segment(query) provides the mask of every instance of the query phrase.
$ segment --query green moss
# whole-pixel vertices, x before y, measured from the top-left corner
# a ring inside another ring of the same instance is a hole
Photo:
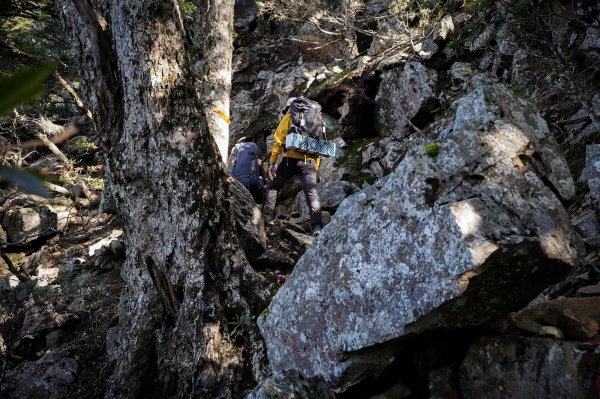
[[[331,81],[326,83],[324,86],[325,90],[333,87],[340,83],[343,80],[350,74],[350,71],[342,71],[342,72],[335,76]]]
[[[509,87],[516,95],[521,96],[526,93],[524,89],[521,85],[517,84],[513,84]]]
[[[268,317],[269,313],[269,309],[268,307],[266,308],[261,312],[260,316],[264,318],[265,320]]]
[[[435,157],[439,155],[439,146],[438,144],[434,142],[435,143],[430,143],[426,145],[425,150],[426,154],[431,157]]]
[[[20,266],[24,259],[24,257],[22,254],[18,253],[8,253],[7,255],[10,260],[16,268],[20,267]]]
[[[186,15],[191,15],[195,10],[196,12],[197,7],[194,3],[189,0],[183,0],[181,4],[181,8],[185,16]]]
[[[365,183],[369,184],[373,184],[374,180],[373,176],[369,173],[362,172],[362,151],[368,144],[377,142],[379,138],[372,138],[370,139],[360,139],[350,142],[341,159],[340,160],[340,166],[348,170],[348,174],[343,178],[358,185],[361,186]]]

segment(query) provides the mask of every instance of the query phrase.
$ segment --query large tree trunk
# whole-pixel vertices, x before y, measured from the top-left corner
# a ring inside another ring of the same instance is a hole
[[[122,272],[126,285],[120,304],[118,326],[112,335],[118,348],[112,355],[115,363],[107,397],[196,397],[227,398],[236,397],[254,381],[248,378],[250,353],[242,353],[242,347],[262,351],[261,342],[246,325],[245,346],[235,342],[228,336],[226,322],[247,315],[256,315],[258,310],[250,307],[248,298],[257,278],[241,253],[234,233],[225,173],[215,141],[209,133],[192,74],[197,55],[186,34],[177,1],[151,0],[58,0],[67,33],[73,39],[82,67],[83,86],[91,106],[97,131],[103,139],[110,182],[125,223],[127,259]],[[259,379],[260,367],[255,365],[250,375]]]
[[[190,35],[194,45],[201,57],[195,66],[195,73],[202,78],[198,81],[201,86],[199,90],[205,110],[209,130],[216,142],[222,161],[226,164],[228,156],[229,134],[229,123],[228,118],[230,114],[230,102],[233,44],[233,26],[234,0],[193,0],[199,9],[193,14],[194,25],[200,30],[190,29]],[[217,109],[224,113],[225,117],[220,116]]]

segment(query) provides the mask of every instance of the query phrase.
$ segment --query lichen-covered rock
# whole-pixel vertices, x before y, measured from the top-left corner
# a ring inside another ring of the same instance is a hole
[[[337,210],[336,215],[298,262],[288,281],[272,300],[267,317],[258,319],[267,346],[270,363],[274,371],[295,367],[307,376],[322,375],[334,386],[341,389],[369,375],[375,375],[393,359],[394,351],[387,347],[400,338],[432,330],[439,327],[456,328],[476,325],[525,305],[549,285],[562,277],[575,265],[574,235],[565,210],[555,193],[570,199],[574,185],[563,157],[550,135],[546,124],[532,105],[519,99],[503,86],[482,86],[460,101],[452,127],[437,143],[440,152],[434,158],[418,147],[409,150],[393,173],[377,184],[346,199]]]
[[[359,191],[359,187],[353,183],[345,181],[334,181],[336,182],[319,183],[317,186],[317,192],[319,196],[321,207],[324,210],[335,212],[335,211],[345,198]],[[309,215],[309,210],[303,190],[297,194],[296,199],[295,200],[299,210],[304,215]]]
[[[600,350],[597,346],[539,338],[503,337],[504,338],[481,339],[470,348],[460,370],[460,391],[465,399],[485,398],[498,399],[507,397],[525,399],[550,398],[597,398],[596,383],[600,361]]]
[[[462,90],[466,89],[468,86],[470,81],[474,74],[471,64],[462,62],[455,62],[450,68],[448,73],[450,78],[453,84],[458,88]]]
[[[408,135],[411,130],[409,123],[422,108],[435,102],[435,86],[437,79],[437,72],[425,68],[422,64],[415,62],[408,62],[403,69],[396,68],[382,74],[382,79],[379,91],[376,97],[376,117],[378,134],[384,137],[390,136],[401,137]]]
[[[263,381],[248,395],[246,399],[302,399],[306,398],[335,399],[335,395],[324,380],[318,377],[307,379],[302,376],[302,374],[295,370],[286,370]]]

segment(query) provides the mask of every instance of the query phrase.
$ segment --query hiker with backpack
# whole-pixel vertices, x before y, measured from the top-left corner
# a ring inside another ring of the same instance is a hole
[[[323,125],[320,105],[313,101],[302,98],[289,98],[283,111],[284,115],[280,121],[274,135],[274,145],[269,159],[268,176],[270,181],[269,188],[263,210],[263,214],[268,223],[272,223],[278,191],[282,188],[285,182],[294,175],[298,176],[302,186],[310,212],[312,234],[318,234],[322,227],[320,200],[316,189],[317,181],[317,173],[320,163],[320,155],[297,151],[286,147],[286,136],[290,133],[295,133],[320,139],[323,132]],[[281,161],[276,165],[278,157],[283,154]]]
[[[252,136],[244,136],[238,140],[236,144],[232,149],[231,153],[228,159],[228,165],[227,170],[229,175],[233,177],[246,187],[252,195],[256,203],[262,204],[264,196],[264,172],[260,158],[260,151]]]

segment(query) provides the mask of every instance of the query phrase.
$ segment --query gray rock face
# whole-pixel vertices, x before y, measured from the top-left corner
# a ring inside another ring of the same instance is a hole
[[[598,216],[594,208],[585,210],[575,217],[571,219],[571,223],[579,234],[584,238],[600,235],[600,225]]]
[[[597,347],[570,342],[563,342],[550,339],[540,339],[513,337],[512,338],[482,339],[470,348],[460,370],[460,384],[462,396],[467,399],[474,398],[505,398],[509,397],[524,399],[551,398],[596,398],[595,381],[600,360],[600,351]]]
[[[319,19],[324,15],[317,15],[311,22],[307,22],[300,28],[298,36],[300,40],[300,45],[299,49],[305,61],[310,61],[331,62],[337,59],[350,59],[357,55],[357,51],[355,42],[355,38],[345,35],[338,31],[334,39],[338,39],[338,41],[332,40],[332,35],[324,33],[320,30],[336,30],[339,26],[328,24],[323,19]],[[315,24],[319,25],[318,29]]]
[[[237,32],[243,32],[249,30],[249,26],[256,20],[257,14],[257,6],[255,0],[235,0],[234,15],[234,25]]]
[[[586,165],[583,176],[582,176],[585,181],[587,181],[590,191],[590,197],[596,200],[600,200],[600,144],[586,146]]]
[[[247,189],[236,180],[230,177],[232,195],[236,205],[236,227],[240,243],[248,259],[253,260],[259,257],[266,249],[266,236],[260,207],[256,205],[253,198]]]
[[[430,158],[422,147],[410,149],[393,173],[375,185],[346,199],[339,207],[334,218],[299,261],[288,281],[271,302],[267,318],[259,318],[259,324],[267,346],[270,363],[274,371],[295,368],[307,376],[322,375],[335,387],[345,387],[366,376],[376,374],[392,360],[394,353],[385,343],[440,327],[455,328],[475,325],[525,305],[547,286],[561,277],[575,265],[574,236],[565,210],[554,192],[568,198],[574,191],[566,162],[549,134],[547,126],[532,105],[521,100],[502,86],[483,86],[460,101],[451,132],[438,142],[439,156]]]
[[[8,371],[4,376],[0,389],[0,396],[16,399],[27,399],[31,398],[48,399],[56,399],[65,397],[69,385],[75,380],[77,373],[77,361],[73,359],[61,357],[61,354],[52,352],[47,354],[35,362],[25,361],[14,369]]]
[[[359,188],[354,183],[342,181],[322,183],[317,185],[317,189],[322,209],[327,211],[334,212],[345,198],[359,191]],[[296,197],[296,203],[300,212],[304,215],[308,215],[309,211],[304,193],[301,190]]]
[[[286,370],[271,377],[260,383],[247,397],[247,399],[283,399],[306,398],[335,399],[335,395],[322,378],[305,379],[300,373],[294,370]]]
[[[426,105],[435,100],[434,86],[437,80],[437,72],[426,69],[422,64],[414,62],[408,62],[403,69],[396,68],[382,74],[382,80],[379,91],[375,100],[377,104],[376,108],[377,128],[380,136],[386,136],[403,137],[410,133],[409,121]]]

